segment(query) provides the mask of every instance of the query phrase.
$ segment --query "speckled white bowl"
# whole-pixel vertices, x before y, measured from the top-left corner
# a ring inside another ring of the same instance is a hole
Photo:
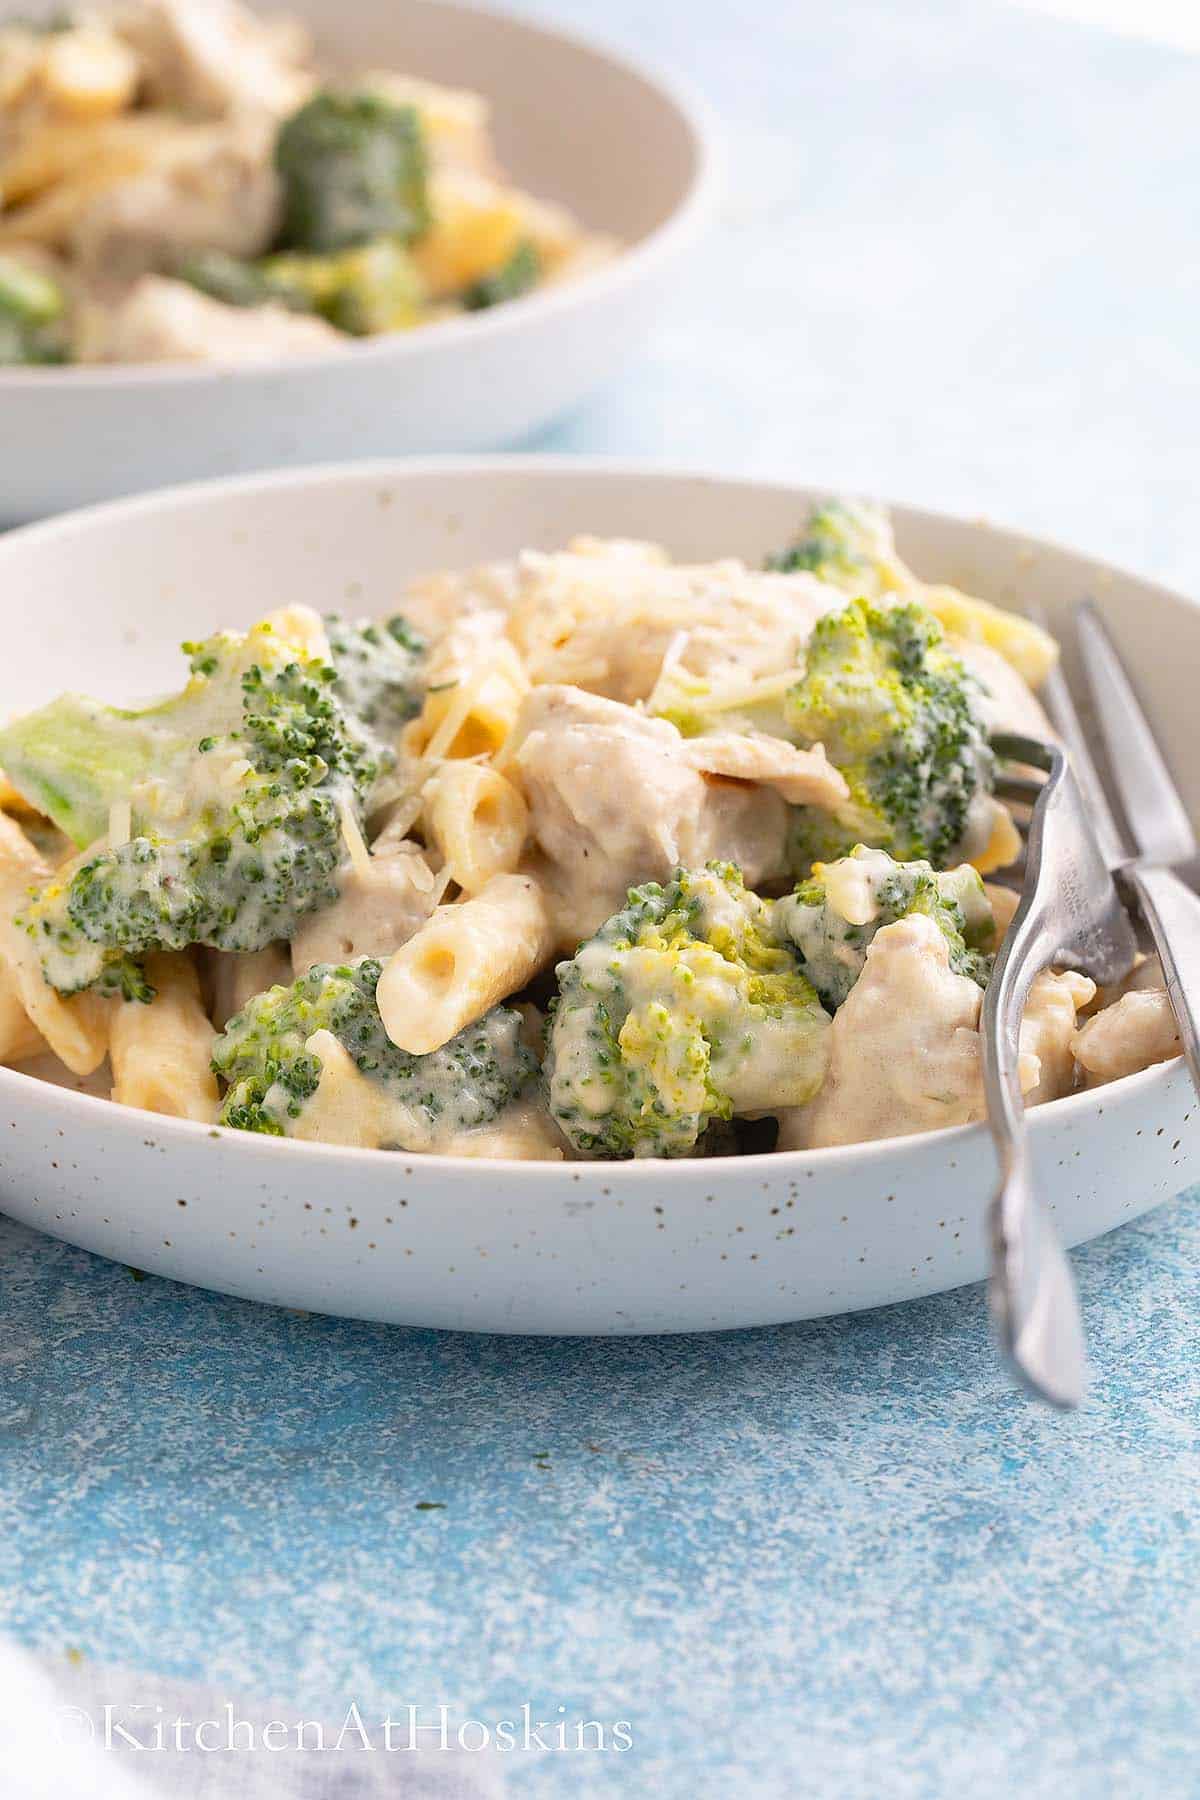
[[[184,480],[332,459],[494,448],[526,437],[597,387],[623,363],[671,300],[685,274],[687,253],[713,210],[712,134],[704,108],[670,80],[574,33],[459,0],[285,0],[280,7],[310,24],[328,68],[393,67],[490,97],[500,161],[520,186],[572,208],[586,228],[618,237],[625,247],[611,262],[582,277],[489,311],[338,348],[333,353],[223,369],[199,364],[0,370],[0,526]],[[0,12],[53,12],[58,0],[0,0]]]
[[[551,1165],[472,1162],[305,1146],[168,1121],[0,1069],[0,1190],[6,1211],[31,1225],[137,1267],[260,1300],[405,1324],[544,1333],[626,1333],[741,1326],[807,1317],[918,1296],[982,1277],[985,1269],[984,1213],[995,1170],[985,1130],[967,1128],[859,1147],[695,1163]],[[194,487],[78,514],[0,540],[0,594],[5,646],[0,708],[32,705],[69,684],[121,698],[175,681],[178,641],[224,624],[244,624],[284,600],[380,613],[393,606],[407,575],[536,546],[553,547],[577,531],[658,538],[689,559],[739,553],[754,561],[790,537],[808,500],[796,487],[541,458],[354,466]],[[1194,812],[1200,810],[1193,671],[1200,665],[1200,611],[1178,596],[1073,554],[975,524],[900,510],[900,548],[919,570],[1012,605],[1033,598],[1054,618],[1087,591],[1097,598],[1149,700]],[[1177,1061],[1032,1113],[1036,1173],[1067,1243],[1079,1243],[1145,1211],[1200,1178],[1200,1127],[1188,1078]]]

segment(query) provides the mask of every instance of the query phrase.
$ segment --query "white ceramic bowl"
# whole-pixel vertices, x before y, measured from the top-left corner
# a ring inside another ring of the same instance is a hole
[[[713,196],[710,134],[701,109],[667,80],[573,34],[452,0],[279,0],[311,25],[329,67],[389,66],[490,96],[500,159],[520,186],[570,206],[587,228],[616,235],[626,247],[611,263],[586,276],[489,311],[312,356],[226,370],[189,365],[0,370],[0,526],[181,480],[331,459],[498,447],[527,435],[582,398],[613,372],[672,299],[687,252],[709,213]],[[0,12],[54,11],[55,0],[0,0]]]
[[[29,1224],[140,1268],[254,1298],[380,1320],[498,1331],[620,1333],[740,1326],[812,1316],[916,1296],[982,1277],[985,1269],[984,1211],[995,1173],[989,1138],[975,1126],[847,1149],[677,1163],[552,1165],[475,1162],[316,1147],[225,1132],[139,1113],[0,1069],[0,1190],[6,1210]],[[0,709],[37,703],[67,685],[121,698],[176,682],[179,639],[251,620],[283,600],[382,614],[412,573],[562,542],[576,531],[660,539],[685,558],[760,557],[789,539],[807,504],[796,488],[551,459],[361,465],[201,486],[92,510],[0,540],[0,600],[5,648]],[[1055,621],[1082,593],[1093,592],[1131,662],[1195,812],[1200,810],[1194,671],[1200,664],[1200,610],[1161,588],[985,526],[900,510],[900,549],[922,574],[956,582],[1006,604],[1036,599]],[[1036,1173],[1066,1241],[1076,1244],[1144,1211],[1200,1178],[1200,1126],[1189,1081],[1178,1061],[1031,1114]]]

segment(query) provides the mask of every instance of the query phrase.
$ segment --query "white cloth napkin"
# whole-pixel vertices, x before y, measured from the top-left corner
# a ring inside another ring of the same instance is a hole
[[[9,1642],[0,1639],[0,1784],[5,1800],[394,1800],[499,1800],[504,1788],[494,1753],[403,1747],[404,1733],[397,1727],[388,1751],[378,1719],[363,1708],[360,1727],[352,1716],[319,1722],[325,1748],[317,1749],[311,1723],[302,1748],[296,1743],[296,1725],[315,1716],[294,1706],[242,1703],[199,1687],[80,1664],[41,1662]],[[195,1727],[202,1720],[211,1722],[200,1734],[208,1749],[195,1744]],[[268,1735],[271,1720],[280,1727]]]

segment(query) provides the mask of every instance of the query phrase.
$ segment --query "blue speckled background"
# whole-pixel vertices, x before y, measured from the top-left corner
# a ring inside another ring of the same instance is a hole
[[[1076,1257],[1097,1377],[1081,1414],[1054,1418],[1015,1393],[995,1365],[976,1290],[846,1320],[706,1339],[564,1343],[437,1336],[269,1312],[131,1274],[0,1222],[0,1625],[40,1649],[208,1682],[234,1696],[280,1694],[311,1710],[410,1702],[488,1720],[520,1707],[633,1722],[630,1755],[523,1761],[513,1780],[520,1793],[884,1797],[1194,1796],[1199,1743],[1200,1213],[1193,1198],[1093,1246]],[[1183,585],[1196,577],[1196,421],[1200,413],[1200,61],[988,5],[891,0],[747,9],[708,0],[564,0],[552,9],[679,67],[726,116],[732,181],[722,228],[653,348],[547,444],[796,473],[1044,530]]]

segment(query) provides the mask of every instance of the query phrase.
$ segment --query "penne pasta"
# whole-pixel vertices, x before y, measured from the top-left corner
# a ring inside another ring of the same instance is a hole
[[[53,1053],[76,1075],[90,1075],[103,1062],[108,1046],[110,1004],[93,992],[64,998],[44,980],[36,941],[15,920],[30,889],[48,879],[52,871],[16,822],[0,812],[0,960],[10,992],[17,998],[30,1025],[38,1032]]]
[[[45,1041],[31,1022],[20,999],[12,972],[7,965],[0,963],[0,1064],[9,1065],[22,1062],[45,1052],[47,1048]]]
[[[424,812],[427,828],[452,880],[467,894],[478,893],[494,876],[514,870],[519,863],[528,832],[528,808],[523,797],[512,782],[492,768],[475,762],[446,763],[425,787]]]
[[[323,1027],[306,1040],[305,1053],[320,1062],[321,1071],[317,1086],[292,1134],[301,1141],[334,1143],[355,1148],[379,1148],[389,1142],[389,1131],[396,1110],[382,1089],[365,1078],[337,1037]]]
[[[443,684],[434,684],[428,692],[421,714],[405,728],[402,741],[405,752],[415,760],[461,759],[498,753],[508,738],[529,683],[517,651],[504,640],[496,640],[483,652],[489,659]]]
[[[112,1098],[115,1102],[168,1116],[213,1123],[217,1116],[219,1101],[216,1079],[211,1067],[212,1046],[216,1035],[202,1005],[198,977],[190,956],[178,954],[152,954],[147,960],[147,974],[157,993],[151,1002],[123,1001],[114,1006],[109,1045],[113,1077]]]
[[[555,937],[541,884],[527,874],[502,874],[493,878],[477,895],[458,905],[443,908],[388,960],[378,983],[376,1000],[387,1035],[398,1047],[418,1056],[436,1050],[497,1003],[520,989],[539,971],[554,950]]]

